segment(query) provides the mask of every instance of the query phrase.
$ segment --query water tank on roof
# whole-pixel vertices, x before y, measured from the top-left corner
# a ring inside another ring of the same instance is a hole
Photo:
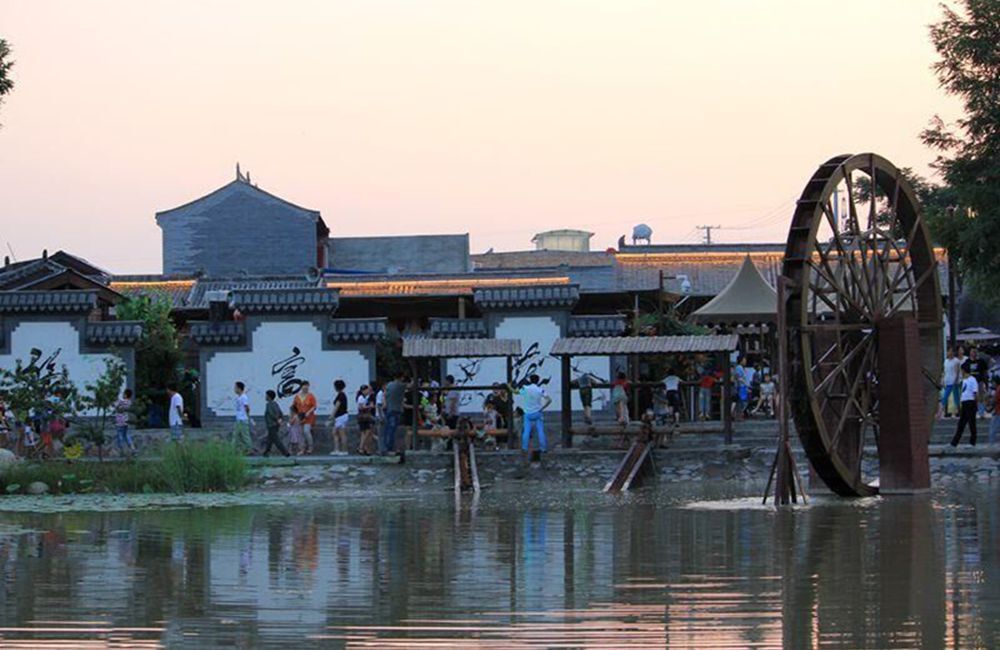
[[[536,250],[583,252],[590,252],[589,243],[594,233],[580,230],[562,229],[538,233],[531,239],[536,246]]]
[[[640,241],[644,241],[647,245],[650,244],[653,231],[647,224],[642,223],[637,225],[633,228],[632,237],[633,245]]]

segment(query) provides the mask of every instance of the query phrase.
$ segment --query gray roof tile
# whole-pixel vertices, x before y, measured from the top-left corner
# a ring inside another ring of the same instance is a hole
[[[97,291],[61,290],[59,291],[8,291],[0,292],[0,313],[87,313],[97,308]]]
[[[551,355],[561,355],[601,356],[608,355],[688,353],[721,352],[728,352],[736,349],[739,337],[734,334],[729,335],[699,335],[677,336],[633,337],[563,338],[557,339],[552,346]]]
[[[191,321],[190,326],[190,338],[200,345],[237,345],[243,343],[245,339],[245,327],[243,322],[235,321]]]
[[[580,291],[578,285],[564,284],[558,285],[519,286],[482,288],[474,290],[474,300],[477,306],[483,309],[514,309],[556,307],[571,308],[579,301]]]
[[[86,339],[89,344],[96,345],[134,345],[143,335],[143,323],[139,321],[107,321],[90,323],[86,324]]]
[[[430,318],[429,323],[429,331],[432,338],[484,338],[488,335],[485,322],[481,319],[435,318]]]
[[[334,319],[330,321],[327,332],[327,340],[332,343],[373,341],[385,337],[387,318],[360,318],[358,319]]]
[[[521,354],[521,341],[517,339],[449,339],[414,338],[403,338],[403,356],[409,358],[454,358],[471,357],[475,358],[517,356]]]
[[[624,316],[616,315],[583,315],[579,316],[572,316],[569,321],[568,333],[572,337],[596,337],[619,336],[625,333],[626,327],[626,320]]]
[[[244,314],[279,313],[333,313],[339,305],[339,292],[333,289],[319,288],[309,289],[256,289],[236,290],[231,292],[230,305]]]

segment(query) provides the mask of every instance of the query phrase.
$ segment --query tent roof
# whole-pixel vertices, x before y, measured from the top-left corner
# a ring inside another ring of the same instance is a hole
[[[747,254],[740,269],[725,288],[710,301],[692,314],[693,319],[702,323],[738,323],[775,321],[777,309],[777,293],[765,279]]]

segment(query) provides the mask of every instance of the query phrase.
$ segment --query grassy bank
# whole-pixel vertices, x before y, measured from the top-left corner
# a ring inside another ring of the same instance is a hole
[[[247,464],[243,455],[229,443],[213,441],[211,442],[165,446],[159,459],[109,463],[94,462],[72,463],[53,461],[39,463],[31,462],[18,463],[0,472],[0,494],[23,494],[33,482],[44,482],[52,494],[169,492],[176,493],[209,492],[226,492],[240,489],[246,485],[248,478]]]

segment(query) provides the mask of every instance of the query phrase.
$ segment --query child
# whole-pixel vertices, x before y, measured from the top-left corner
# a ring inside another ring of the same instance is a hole
[[[126,388],[123,393],[121,398],[117,401],[114,407],[114,411],[116,434],[116,438],[115,442],[120,456],[125,457],[127,448],[129,456],[135,456],[136,450],[133,439],[129,433],[129,414],[132,404],[132,398],[133,394],[131,389]]]
[[[360,433],[360,439],[358,453],[362,455],[371,455],[376,449],[373,430],[375,422],[374,411],[375,413],[375,406],[370,386],[363,385],[360,390],[357,396],[356,401],[358,413],[357,420]]]
[[[624,372],[618,372],[617,376],[612,385],[612,400],[615,406],[616,416],[617,422],[623,426],[627,425],[630,421],[628,403],[630,385]]]
[[[294,403],[289,410],[289,440],[289,452],[298,455],[302,455],[306,450],[303,428],[299,412]]]
[[[759,386],[760,395],[752,414],[756,414],[762,411],[769,416],[773,416],[775,413],[774,397],[775,393],[775,385],[773,380],[770,375],[765,375]]]
[[[497,449],[495,434],[498,427],[498,414],[492,402],[487,401],[484,405],[484,410],[482,426],[477,428],[477,437],[483,444],[484,448],[493,449]]]
[[[665,425],[671,420],[671,410],[668,398],[667,392],[664,386],[658,386],[654,389],[653,398],[653,408],[654,418],[657,425]]]

